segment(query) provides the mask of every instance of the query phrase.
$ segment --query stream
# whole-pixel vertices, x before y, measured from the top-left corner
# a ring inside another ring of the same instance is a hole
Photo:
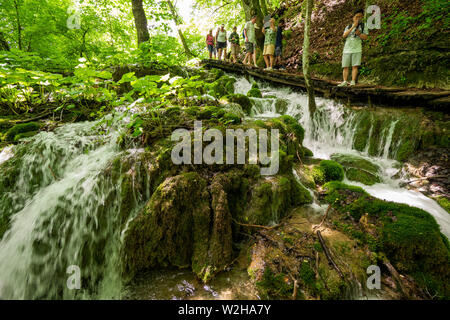
[[[12,216],[11,225],[0,242],[0,299],[126,299],[235,298],[257,299],[257,295],[247,288],[248,278],[245,272],[222,273],[207,286],[198,283],[191,272],[178,270],[156,271],[141,275],[140,282],[124,289],[117,266],[123,233],[127,229],[117,213],[121,202],[121,178],[105,174],[113,161],[119,157],[130,157],[132,161],[138,158],[139,150],[122,151],[116,142],[124,123],[117,120],[106,139],[93,122],[66,124],[51,132],[42,132],[20,145],[5,148],[0,154],[0,166],[15,160],[18,170],[13,183],[14,188],[3,193],[1,186],[8,183],[7,177],[0,177],[0,212]],[[274,96],[288,101],[287,113],[297,119],[305,129],[304,145],[311,150],[316,158],[327,159],[336,152],[361,156],[381,167],[382,182],[369,187],[355,182],[344,181],[349,184],[361,186],[374,197],[406,204],[423,209],[433,215],[440,226],[443,234],[450,238],[450,215],[433,200],[420,193],[399,187],[400,180],[391,178],[399,169],[399,163],[389,158],[394,130],[396,125],[394,120],[383,132],[382,143],[377,156],[368,156],[368,150],[361,152],[352,149],[354,133],[358,125],[355,115],[342,105],[332,100],[317,98],[318,109],[312,121],[309,114],[306,95],[286,88],[273,88],[260,83],[260,87],[264,96]],[[69,265],[81,266],[83,283],[90,283],[89,290],[71,290],[52,279],[68,278],[67,269]],[[252,118],[269,118],[278,116],[275,106],[276,98],[253,98]],[[134,190],[135,207],[128,220],[133,219],[149,197]],[[246,94],[252,84],[244,78],[237,78],[235,92]],[[324,209],[314,204],[316,210]]]

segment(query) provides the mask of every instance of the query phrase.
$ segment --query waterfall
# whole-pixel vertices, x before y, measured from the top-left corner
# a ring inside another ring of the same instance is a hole
[[[0,241],[0,299],[31,299],[116,298],[120,297],[121,283],[119,256],[121,244],[121,235],[125,225],[124,217],[120,215],[123,198],[121,191],[124,175],[120,173],[126,168],[113,168],[113,160],[131,158],[129,162],[134,162],[139,152],[125,152],[120,150],[116,143],[120,131],[115,131],[106,136],[98,133],[93,122],[64,125],[52,132],[41,132],[24,144],[18,145],[14,151],[15,155],[10,161],[4,162],[1,168],[7,172],[0,179],[0,186],[5,189],[0,199],[0,210],[3,216],[11,216],[10,227],[4,234]],[[80,271],[82,288],[78,290],[69,289],[67,283],[69,266],[76,266]],[[134,189],[129,191],[138,202],[142,196],[136,193]],[[12,181],[8,174],[17,174]]]
[[[450,238],[450,215],[435,201],[418,192],[398,187],[400,181],[392,178],[398,170],[398,163],[389,157],[396,154],[390,150],[393,143],[396,126],[399,120],[392,116],[388,115],[381,121],[382,133],[378,143],[371,144],[374,127],[374,117],[369,115],[370,122],[367,131],[367,139],[361,152],[354,149],[355,133],[363,124],[364,118],[358,116],[357,111],[346,107],[336,101],[322,98],[316,98],[317,109],[312,119],[309,113],[307,94],[295,92],[288,88],[273,88],[263,83],[257,83],[263,92],[289,101],[287,113],[297,119],[305,130],[304,145],[311,150],[316,158],[329,159],[332,154],[337,153],[353,154],[365,158],[378,165],[381,169],[382,183],[378,183],[370,187],[365,185],[346,180],[345,183],[360,186],[373,196],[384,200],[407,204],[423,209],[432,215],[440,226],[443,234]],[[246,94],[248,89],[251,88],[251,83],[242,77],[235,84],[236,93]],[[370,156],[368,150],[373,147],[377,149],[376,156]],[[258,110],[257,106],[252,110]],[[256,117],[261,116],[256,113]],[[397,140],[398,145],[401,140]],[[279,114],[272,115],[279,116]]]

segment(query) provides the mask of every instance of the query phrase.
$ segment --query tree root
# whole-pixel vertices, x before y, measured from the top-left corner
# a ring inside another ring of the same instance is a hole
[[[316,233],[318,237],[320,243],[329,262],[338,273],[341,278],[343,279],[345,278],[342,272],[336,264],[332,258],[327,246],[326,246],[324,241],[319,230]]]

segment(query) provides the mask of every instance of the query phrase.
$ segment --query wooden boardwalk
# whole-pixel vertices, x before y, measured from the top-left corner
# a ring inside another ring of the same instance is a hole
[[[377,86],[360,84],[353,87],[337,87],[338,81],[314,78],[312,80],[317,94],[323,97],[337,99],[344,103],[385,106],[396,107],[420,107],[442,111],[448,113],[450,104],[450,91],[444,90],[425,90],[410,88]],[[227,62],[215,60],[202,60],[201,64],[207,68],[218,68],[223,70],[229,72],[250,76],[276,84],[285,85],[306,90],[304,79],[302,75],[295,74],[291,74],[285,71],[266,71],[261,68],[257,68],[240,64],[234,64]]]

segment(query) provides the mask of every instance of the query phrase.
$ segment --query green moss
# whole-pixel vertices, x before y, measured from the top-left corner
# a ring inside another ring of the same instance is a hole
[[[202,120],[207,120],[213,118],[220,118],[224,116],[225,115],[225,111],[221,108],[216,106],[207,106],[201,108],[197,115],[197,119]]]
[[[338,163],[332,160],[322,160],[320,163],[320,167],[323,171],[324,180],[325,182],[334,181],[342,181],[344,177],[344,170],[342,166]]]
[[[217,80],[210,84],[206,84],[206,87],[211,95],[217,98],[228,95],[229,94],[233,94],[234,92],[234,84],[237,80],[228,76],[222,76]]]
[[[222,122],[226,124],[240,124],[242,120],[241,117],[240,117],[233,113],[225,113],[221,119]]]
[[[260,90],[256,88],[253,88],[249,90],[247,94],[248,97],[261,98],[262,98],[262,94]]]
[[[336,210],[342,214],[348,214],[358,222],[363,215],[368,214],[369,220],[372,227],[372,233],[367,233],[360,229],[358,225],[346,224],[335,222],[335,225],[350,236],[359,240],[375,251],[381,250],[399,271],[414,276],[416,281],[424,286],[426,282],[440,284],[434,293],[441,297],[448,297],[450,293],[450,287],[446,284],[450,283],[450,252],[448,242],[440,232],[439,226],[431,215],[421,209],[402,204],[384,201],[370,196],[360,188],[348,186],[339,182],[330,182],[323,187],[327,190],[326,201],[333,205]],[[417,278],[418,274],[425,275],[423,279]]]
[[[14,137],[14,141],[18,141],[22,139],[31,137],[37,134],[39,132],[35,131],[28,131],[30,132],[26,132],[18,134]]]
[[[239,104],[247,115],[251,113],[252,105],[251,101],[248,96],[241,94],[231,94],[223,97],[220,99],[225,103],[235,103]]]
[[[372,122],[372,117],[370,113],[366,111],[357,114],[355,120],[358,124],[354,135],[353,146],[354,150],[363,151],[366,147],[367,143],[371,143],[368,141],[369,133],[371,128]]]
[[[409,139],[408,141],[404,141],[399,147],[396,154],[396,160],[397,160],[401,162],[405,161],[412,155],[415,150],[415,146],[413,144]]]
[[[312,176],[314,180],[314,181],[317,185],[321,185],[325,183],[325,176],[323,168],[319,166],[314,166],[311,171]]]
[[[28,122],[30,123],[18,124],[9,129],[6,133],[5,139],[8,141],[14,141],[14,138],[19,134],[28,132],[37,131],[40,129],[40,125],[38,123],[34,122]]]
[[[353,181],[361,182],[362,183],[370,186],[381,182],[381,180],[378,176],[371,173],[362,169],[356,168],[348,168],[345,173],[348,180]]]
[[[291,298],[293,290],[293,285],[286,282],[287,276],[281,273],[275,274],[270,268],[266,268],[261,281],[257,282],[256,285],[260,294],[263,299],[284,299]]]
[[[302,145],[301,152],[301,156],[304,157],[313,157],[314,154],[313,153],[311,150],[303,146]]]
[[[280,114],[284,114],[287,112],[289,103],[288,100],[284,99],[276,99],[275,104],[275,108],[276,112]]]
[[[242,108],[239,104],[235,103],[229,103],[224,106],[224,110],[230,113],[232,113],[241,118],[245,118],[245,114]]]
[[[331,156],[331,160],[333,160],[339,163],[343,166],[346,167],[350,167],[362,169],[374,174],[376,173],[380,170],[379,166],[373,163],[368,160],[358,156],[345,154],[334,154]]]
[[[443,208],[449,213],[450,213],[450,201],[447,197],[441,196],[439,197],[437,197],[436,200],[440,205]]]
[[[217,80],[225,74],[223,70],[216,68],[212,68],[211,70],[204,72],[202,79],[206,82],[209,83],[211,83]]]

